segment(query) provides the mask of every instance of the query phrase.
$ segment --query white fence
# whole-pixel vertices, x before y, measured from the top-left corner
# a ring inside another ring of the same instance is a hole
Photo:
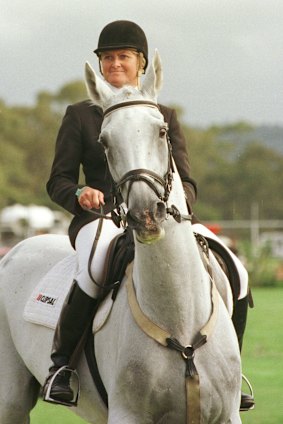
[[[223,232],[231,230],[245,230],[249,232],[249,236],[251,244],[254,250],[258,249],[258,247],[268,243],[270,245],[273,255],[279,257],[283,258],[283,220],[266,220],[253,219],[249,220],[235,220],[217,221],[217,223],[208,221],[205,224],[212,228],[215,226],[218,227],[219,231]]]

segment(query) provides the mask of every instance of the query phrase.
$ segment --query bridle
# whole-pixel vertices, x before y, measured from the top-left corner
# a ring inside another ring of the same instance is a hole
[[[165,203],[167,202],[171,191],[174,168],[173,169],[172,149],[168,133],[166,131],[166,138],[168,151],[167,170],[163,177],[150,170],[144,168],[134,169],[124,174],[117,182],[113,181],[115,196],[121,196],[121,188],[125,183],[129,182],[128,192],[125,201],[128,202],[129,194],[134,182],[141,181],[145,182],[154,192],[161,201]],[[153,108],[159,110],[157,104],[151,101],[143,100],[133,100],[135,101],[130,101],[119,103],[105,110],[103,115],[103,119],[110,114],[119,109],[136,106],[143,106]],[[164,193],[162,194],[155,183],[157,183],[162,186]]]
[[[191,220],[192,216],[190,214],[186,215],[182,215],[174,205],[168,207],[168,201],[172,186],[174,168],[171,143],[167,130],[166,133],[166,138],[168,154],[167,165],[167,169],[164,176],[161,176],[149,169],[141,168],[131,170],[126,173],[116,182],[111,175],[112,181],[114,202],[118,215],[113,210],[110,217],[104,214],[102,209],[100,213],[93,211],[89,211],[102,218],[111,219],[119,226],[121,221],[126,221],[126,216],[121,216],[121,211],[119,206],[123,201],[121,190],[123,186],[127,183],[129,184],[125,201],[128,202],[129,195],[134,182],[145,182],[156,195],[158,199],[166,205],[166,211],[167,215],[172,215],[177,222],[181,222],[181,220]],[[154,102],[147,100],[134,100],[118,103],[106,109],[103,114],[103,120],[112,113],[122,108],[133,107],[148,107],[156,109],[159,111],[158,105]],[[156,184],[157,183],[163,188],[162,192]]]

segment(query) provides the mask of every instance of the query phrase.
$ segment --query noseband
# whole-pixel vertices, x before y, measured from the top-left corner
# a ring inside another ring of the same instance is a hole
[[[174,168],[173,170],[172,148],[168,134],[166,131],[166,137],[168,152],[167,171],[163,177],[150,170],[142,168],[132,170],[124,174],[118,182],[113,181],[115,196],[120,199],[121,195],[121,188],[125,183],[129,182],[126,203],[128,202],[129,194],[134,182],[143,181],[150,187],[161,201],[165,203],[167,202],[171,191]],[[105,110],[103,117],[104,118],[116,110],[123,108],[135,106],[145,106],[159,110],[157,104],[153,102],[145,100],[135,100],[117,104]],[[156,182],[163,187],[164,192],[163,195],[156,185]]]

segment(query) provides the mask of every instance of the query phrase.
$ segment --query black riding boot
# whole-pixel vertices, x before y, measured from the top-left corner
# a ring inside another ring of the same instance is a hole
[[[53,364],[49,370],[49,374],[43,388],[43,393],[45,396],[50,381],[58,369],[64,366],[68,366],[71,358],[83,334],[93,315],[95,305],[97,301],[86,294],[78,285],[75,280],[67,301],[64,305],[55,331],[53,342],[51,357]],[[74,396],[73,390],[70,386],[70,377],[71,375],[69,371],[61,371],[59,375],[55,377],[50,392],[50,398],[55,401],[66,403],[71,402]]]
[[[241,353],[243,343],[243,339],[246,326],[248,309],[248,295],[246,297],[237,301],[235,305],[232,317],[232,321],[237,335],[240,351]],[[241,392],[241,401],[240,410],[248,410],[254,407],[255,401],[252,395]]]

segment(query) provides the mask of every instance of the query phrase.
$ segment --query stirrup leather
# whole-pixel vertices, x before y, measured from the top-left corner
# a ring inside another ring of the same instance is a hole
[[[250,382],[247,377],[243,374],[242,375],[242,379],[246,384],[249,390],[251,396],[254,400],[254,394],[252,386]],[[240,411],[246,411],[253,410],[255,407],[255,405],[254,405],[249,408],[240,408]]]
[[[77,406],[79,397],[80,395],[80,383],[79,376],[76,370],[69,367],[69,366],[65,365],[58,369],[50,379],[48,383],[47,388],[43,396],[43,400],[47,402],[59,404],[67,406]],[[65,401],[52,398],[51,394],[51,390],[55,379],[62,371],[67,372],[69,372],[71,377],[75,377],[74,380],[73,385],[75,385],[74,396],[72,400],[70,401]]]

